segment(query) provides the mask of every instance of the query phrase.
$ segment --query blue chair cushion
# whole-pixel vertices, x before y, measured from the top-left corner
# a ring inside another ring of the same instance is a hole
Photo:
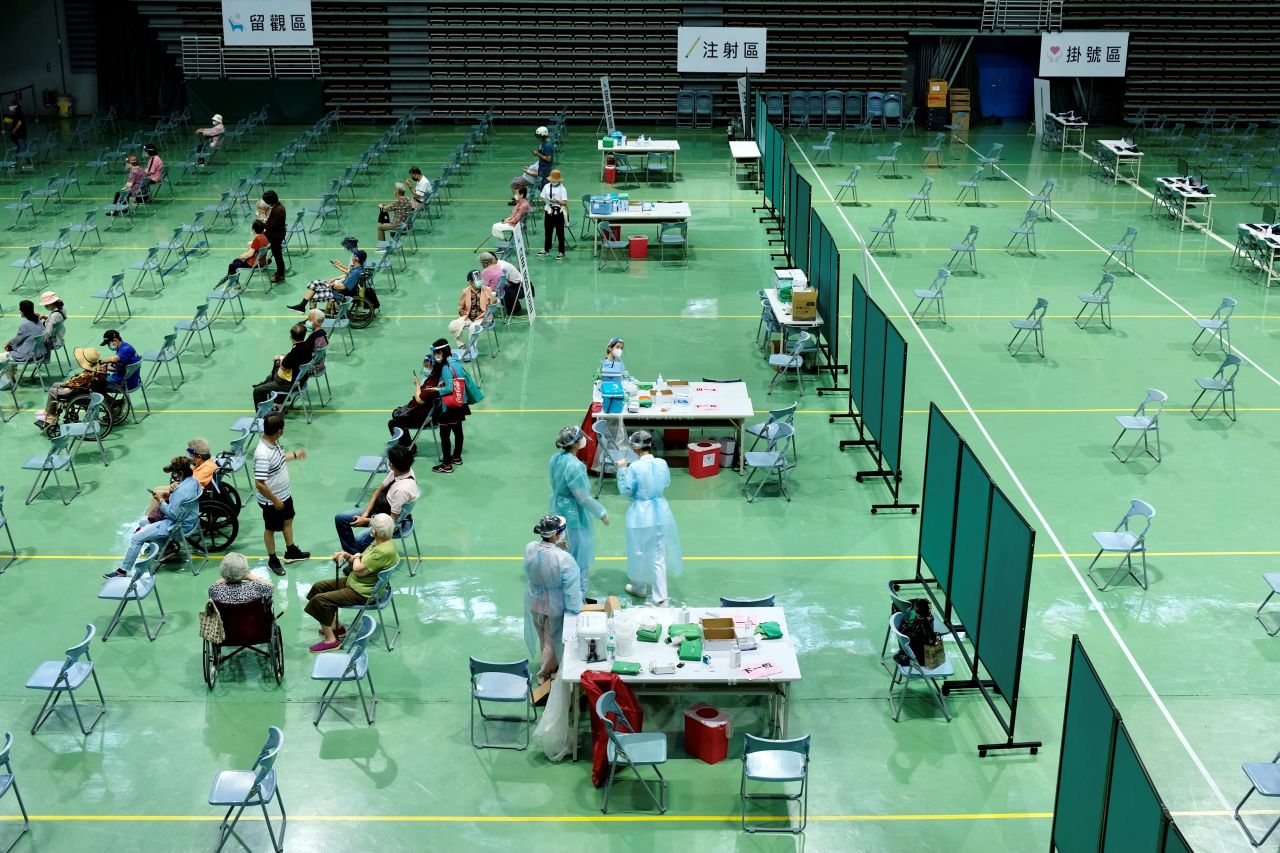
[[[505,702],[523,702],[528,695],[529,685],[526,679],[514,674],[497,672],[476,673],[475,684],[472,694],[473,698],[486,701]]]
[[[787,750],[761,750],[744,756],[744,773],[747,778],[758,781],[785,782],[801,781],[805,775],[804,756],[800,753]]]
[[[107,580],[98,593],[98,599],[121,600],[127,596],[129,600],[138,600],[148,597],[155,585],[155,576],[145,572],[143,577],[139,579],[133,593],[129,593],[130,577],[115,577]]]
[[[1273,763],[1246,763],[1242,765],[1243,771],[1260,794],[1269,797],[1280,796],[1280,765]]]
[[[362,679],[368,671],[368,655],[362,654],[356,664],[354,672],[348,674],[346,671],[351,660],[351,655],[343,653],[327,653],[318,656],[313,664],[312,680],[337,681],[350,681]]]

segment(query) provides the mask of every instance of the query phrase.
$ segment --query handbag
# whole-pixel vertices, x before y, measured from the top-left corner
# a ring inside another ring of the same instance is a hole
[[[467,404],[467,392],[465,380],[456,373],[451,367],[452,378],[449,384],[451,389],[450,393],[441,396],[442,402],[446,408],[460,408]]]
[[[946,661],[946,656],[942,640],[935,635],[934,641],[923,646],[923,653],[922,664],[925,669],[931,670],[943,665]]]
[[[210,644],[221,645],[225,640],[225,629],[218,610],[214,602],[210,598],[204,607],[198,614],[199,633],[202,639]]]
[[[381,224],[387,224],[391,222],[389,213],[385,210],[380,210],[377,218],[377,222]]]

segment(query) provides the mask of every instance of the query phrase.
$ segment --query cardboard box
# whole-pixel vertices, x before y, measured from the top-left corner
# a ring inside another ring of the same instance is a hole
[[[818,293],[815,288],[801,291],[792,290],[791,313],[792,319],[804,321],[817,319],[817,299]]]
[[[927,107],[947,107],[948,84],[945,79],[930,79],[928,82]]]
[[[585,604],[582,609],[583,612],[610,612],[621,609],[621,602],[619,596],[609,595],[603,602],[599,602],[595,604]]]
[[[704,648],[709,651],[728,651],[736,645],[736,636],[733,619],[728,617],[710,617],[701,619],[701,625],[704,637]]]

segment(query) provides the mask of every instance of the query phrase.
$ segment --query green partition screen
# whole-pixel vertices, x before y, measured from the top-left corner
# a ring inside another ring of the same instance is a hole
[[[956,510],[956,526],[950,588],[946,589],[950,605],[975,645],[981,642],[982,625],[979,612],[982,596],[985,566],[987,525],[990,509],[992,486],[991,480],[969,447],[962,444],[960,470],[959,500]]]
[[[789,166],[788,173],[792,181],[792,189],[787,201],[787,210],[784,229],[786,244],[793,267],[810,273],[810,212],[812,208],[812,192],[810,183],[795,170],[793,166]]]
[[[1193,853],[1192,849],[1183,836],[1177,825],[1170,821],[1167,826],[1167,831],[1161,853]]]
[[[931,403],[921,513],[919,555],[933,576],[944,590],[949,587],[955,515],[955,497],[961,441],[949,422],[936,405]]]
[[[818,309],[824,323],[814,331],[824,340],[833,365],[838,360],[837,351],[840,338],[840,301],[839,254],[830,232],[816,210],[811,208],[810,217],[810,281],[818,290]]]
[[[873,300],[866,300],[866,318],[864,356],[864,393],[861,408],[864,425],[874,438],[880,434],[883,415],[883,381],[885,332],[886,320],[880,309]]]
[[[866,324],[868,296],[862,283],[854,275],[853,280],[852,311],[852,321],[849,363],[850,396],[854,406],[860,413],[863,405],[865,367],[863,355],[865,347]]]
[[[905,379],[907,348],[906,343],[892,322],[886,322],[885,340],[882,429],[877,438],[888,469],[897,472],[901,471],[901,452]]]
[[[1107,795],[1107,786],[1119,719],[1107,694],[1078,638],[1073,638],[1052,836],[1053,845],[1059,853],[1099,853],[1102,837],[1102,817]]]
[[[986,556],[986,586],[988,591],[983,600],[980,616],[981,636],[976,645],[977,651],[1001,694],[1008,699],[1018,695],[1019,664],[1024,644],[1026,605],[1034,547],[1035,533],[1000,490],[995,488],[992,498]]]
[[[1104,832],[1103,853],[1157,853],[1159,849],[1161,829],[1164,818],[1160,798],[1138,756],[1122,721],[1118,728]]]

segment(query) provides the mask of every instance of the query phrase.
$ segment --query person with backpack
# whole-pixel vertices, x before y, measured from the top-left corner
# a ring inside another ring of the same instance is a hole
[[[483,393],[468,374],[459,360],[453,356],[449,343],[444,337],[433,342],[431,350],[432,368],[425,385],[438,389],[441,404],[436,413],[442,456],[442,462],[431,469],[436,473],[452,473],[455,465],[463,465],[462,453],[464,442],[463,421],[471,413],[470,404],[483,400]]]

